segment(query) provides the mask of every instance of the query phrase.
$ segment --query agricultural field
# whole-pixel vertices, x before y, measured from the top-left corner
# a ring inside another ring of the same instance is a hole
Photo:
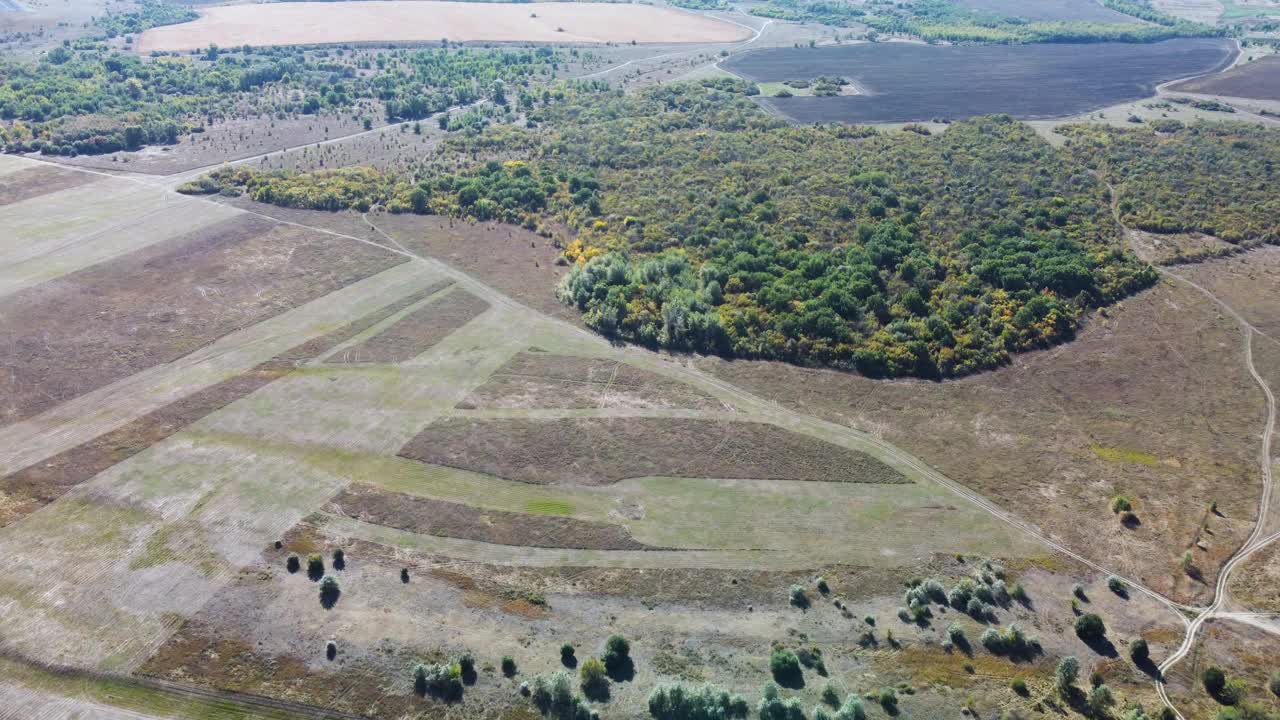
[[[1220,74],[1185,81],[1169,86],[1169,90],[1198,94],[1280,101],[1280,56],[1268,56],[1232,69]]]
[[[1275,720],[1280,714],[1277,644],[1280,448],[1273,440],[1280,372],[1279,132],[1267,99],[1223,96],[1213,83],[1265,85],[1270,64],[1249,45],[1241,62],[1229,29],[1170,19],[1168,3],[1131,0],[586,3],[82,3],[27,0],[0,6],[0,552],[0,719],[885,720],[895,718]],[[835,102],[809,119],[786,109]]]
[[[864,44],[808,49],[768,49],[742,54],[721,65],[724,69],[758,83],[812,78],[826,74],[848,77],[864,91],[854,96],[776,98],[765,101],[769,108],[801,123],[830,122],[871,123],[960,119],[975,115],[1002,113],[1028,119],[1071,115],[1151,95],[1158,83],[1214,71],[1230,63],[1236,52],[1228,42],[1214,39],[1177,39],[1151,44],[1104,43],[1087,45],[1057,44],[978,46],[928,46],[908,43]]]
[[[752,35],[747,27],[660,7],[609,3],[578,5],[567,3],[541,3],[533,12],[523,4],[416,1],[391,1],[372,6],[358,2],[233,5],[208,8],[197,21],[147,30],[137,42],[140,52],[177,51],[205,48],[210,44],[235,47],[247,44],[256,46],[364,42],[437,42],[443,37],[453,42],[632,43],[678,42],[697,43],[742,41]]]

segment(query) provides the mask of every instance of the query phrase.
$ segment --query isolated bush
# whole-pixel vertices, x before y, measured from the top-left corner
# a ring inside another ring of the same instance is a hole
[[[967,646],[967,639],[963,628],[958,624],[952,622],[947,631],[949,640],[957,646],[962,647]]]
[[[458,658],[457,662],[461,670],[464,675],[473,673],[475,664],[474,656],[469,652],[465,652]]]
[[[1127,597],[1127,586],[1124,580],[1114,575],[1108,577],[1107,582],[1108,588],[1115,594],[1122,597]]]
[[[803,587],[797,584],[790,587],[789,594],[789,601],[792,606],[803,609],[809,607],[810,603],[807,595]]]
[[[319,580],[324,574],[325,569],[322,557],[318,554],[310,554],[307,559],[307,572],[309,577],[314,580]]]
[[[1025,604],[1029,601],[1029,597],[1023,586],[1019,583],[1014,583],[1009,590],[1011,597],[1021,603]]]
[[[339,584],[336,578],[331,575],[326,575],[320,580],[319,591],[320,597],[322,604],[326,607],[331,607],[337,600],[340,594]]]
[[[1110,504],[1112,512],[1117,513],[1132,511],[1132,503],[1130,498],[1124,495],[1118,495],[1113,497]]]
[[[338,548],[333,551],[332,556],[333,567],[338,570],[344,569],[345,565],[345,556],[344,551],[340,548]]]
[[[504,676],[511,677],[516,673],[517,667],[515,661],[509,656],[502,656],[500,663],[500,667]]]
[[[1148,663],[1150,658],[1147,640],[1139,638],[1131,643],[1129,650],[1130,657],[1136,664],[1141,665]]]
[[[297,554],[291,554],[288,557],[286,563],[286,568],[289,573],[296,573],[300,568],[300,560]]]
[[[1083,584],[1077,583],[1073,585],[1072,594],[1080,600],[1088,602],[1088,599]]]
[[[1017,694],[1024,697],[1029,693],[1025,680],[1021,677],[1015,677],[1010,684],[1010,688]]]
[[[602,698],[608,696],[608,680],[603,662],[593,657],[584,661],[581,665],[579,673],[582,691],[588,698]]]
[[[1268,689],[1276,696],[1280,697],[1280,672],[1275,672],[1269,677]]]
[[[630,646],[628,641],[620,635],[612,635],[607,639],[604,653],[601,658],[608,674],[616,680],[621,679],[629,679],[629,675],[633,670],[633,665],[629,654]]]
[[[1085,613],[1078,617],[1075,622],[1074,627],[1077,636],[1087,643],[1095,643],[1104,639],[1106,632],[1105,625],[1101,617],[1096,614],[1090,613]]]
[[[898,701],[896,693],[893,688],[884,688],[879,691],[877,699],[882,708],[891,715],[896,714]]]
[[[1204,686],[1207,692],[1215,697],[1222,692],[1226,683],[1226,677],[1224,671],[1216,666],[1210,666],[1203,671],[1202,680]]]
[[[1055,679],[1057,687],[1060,692],[1065,692],[1071,688],[1077,680],[1079,671],[1079,662],[1074,656],[1066,656],[1060,659],[1055,669]]]
[[[798,656],[793,651],[775,647],[772,651],[770,657],[770,672],[777,683],[785,687],[798,687],[803,685],[803,674]]]
[[[565,642],[560,649],[561,663],[568,667],[573,667],[577,664],[576,651],[573,645]]]
[[[337,646],[335,640],[330,640],[326,642],[326,656],[328,660],[333,660],[336,656],[337,650]]]
[[[816,586],[819,592],[825,595],[830,591],[829,585],[824,577],[819,577],[816,581]]]

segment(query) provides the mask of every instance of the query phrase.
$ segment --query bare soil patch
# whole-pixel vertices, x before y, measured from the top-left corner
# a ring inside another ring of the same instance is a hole
[[[545,420],[477,420],[450,418],[429,425],[398,453],[405,458],[476,471],[528,483],[603,485],[634,477],[660,476],[874,483],[908,483],[901,474],[870,456],[763,423],[676,418],[568,418]]]
[[[209,8],[194,22],[149,29],[135,43],[140,52],[190,50],[214,43],[222,47],[365,42],[438,42],[445,37],[451,42],[631,43],[687,43],[740,41],[752,36],[747,28],[704,16],[669,8],[623,4],[539,3],[535,11],[520,3],[407,2],[392,0],[375,4],[355,2],[295,3],[260,5],[234,5]]]
[[[611,360],[575,357],[542,352],[526,352],[518,355],[492,375],[488,381],[467,397],[460,407],[475,408],[563,408],[578,409],[608,407],[647,408],[674,408],[708,410],[729,410],[724,404],[697,389],[662,376]]]
[[[1273,542],[1247,559],[1231,577],[1229,589],[1232,598],[1254,612],[1280,613],[1280,543]]]
[[[11,204],[42,195],[80,186],[102,178],[98,176],[80,172],[68,171],[45,165],[43,166],[25,168],[9,174],[0,175],[0,206]]]
[[[0,425],[31,417],[69,399],[151,367],[176,360],[226,334],[261,321],[405,261],[403,257],[294,226],[281,225],[262,218],[245,217],[228,220],[21,291],[7,298],[0,321]]]
[[[1242,248],[1238,245],[1229,243],[1214,236],[1197,233],[1154,233],[1138,230],[1128,230],[1128,236],[1135,252],[1143,259],[1158,265],[1168,265],[1179,264],[1238,253]]]
[[[1280,339],[1280,282],[1280,247],[1263,247],[1236,256],[1173,269],[1180,275],[1202,286],[1224,301],[1243,316],[1249,322],[1273,339]]]
[[[404,214],[370,214],[369,219],[381,230],[412,252],[438,259],[472,276],[517,301],[537,311],[578,325],[582,324],[580,312],[556,299],[555,289],[567,268],[556,264],[561,252],[555,240],[516,226],[445,217]],[[239,198],[228,202],[233,205],[272,217],[322,228],[382,243],[387,242],[355,212],[332,212],[283,208]]]
[[[947,383],[875,381],[853,375],[767,363],[704,361],[704,367],[722,378],[786,406],[883,437],[1032,522],[1068,546],[1177,598],[1209,598],[1217,569],[1250,531],[1260,490],[1257,456],[1264,404],[1244,365],[1242,335],[1237,326],[1197,291],[1164,283],[1090,320],[1076,341],[1049,351],[1027,355],[1009,368]],[[1140,525],[1125,527],[1108,503],[1120,493],[1132,498]],[[1190,578],[1179,566],[1179,557],[1189,549],[1202,579]],[[1222,515],[1210,514],[1209,505],[1216,500]]]
[[[421,354],[490,307],[487,302],[465,291],[455,290],[443,298],[418,308],[375,335],[330,357],[326,362],[338,364],[367,363],[401,363]]]
[[[466,539],[496,544],[536,547],[609,550],[633,550],[654,549],[648,545],[635,541],[625,527],[561,517],[497,511],[384,490],[368,485],[354,484],[331,500],[325,511],[372,523],[429,535]]]
[[[1267,56],[1252,62],[1238,66],[1224,72],[1184,81],[1171,86],[1167,89],[1183,92],[1212,95],[1268,100],[1280,100],[1280,56]]]
[[[249,371],[195,392],[110,432],[18,471],[0,480],[0,527],[7,525],[56,499],[71,488],[142,451],[206,416],[287,374],[299,364],[324,353],[391,315],[437,291],[440,286],[432,286],[373,312],[343,327],[299,345],[261,364]]]

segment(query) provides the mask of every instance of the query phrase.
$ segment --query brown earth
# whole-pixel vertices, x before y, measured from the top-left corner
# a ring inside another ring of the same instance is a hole
[[[400,450],[401,457],[475,471],[528,483],[602,485],[633,477],[661,476],[873,483],[908,483],[901,474],[870,456],[766,424],[679,418],[568,418],[545,420],[477,420],[450,418],[431,424]]]
[[[80,186],[103,178],[88,173],[69,171],[45,165],[37,167],[30,167],[0,176],[0,207],[43,195]]]
[[[1267,100],[1280,100],[1280,56],[1268,56],[1223,72],[1184,81],[1170,86],[1169,90],[1200,94]]]
[[[355,2],[293,3],[273,5],[234,5],[205,9],[198,21],[154,28],[144,32],[135,44],[139,52],[203,48],[212,43],[222,47],[369,42],[437,42],[446,37],[450,42],[637,43],[693,43],[734,42],[749,38],[752,32],[745,27],[671,8],[610,3],[586,4],[557,2],[541,3],[534,13],[522,3],[407,2],[389,1],[372,5]]]
[[[556,299],[555,289],[568,268],[556,264],[561,252],[554,241],[517,226],[437,216],[376,213],[368,217],[380,229],[413,253],[438,259],[472,276],[511,298],[537,311],[578,325],[582,324],[580,312]],[[226,201],[231,205],[269,216],[383,243],[388,242],[356,212],[333,212],[284,208],[239,198]]]
[[[316,232],[255,217],[234,218],[10,295],[0,316],[0,417],[0,426],[28,418],[75,397],[154,366],[171,362],[229,333],[254,324],[406,261],[403,257]]]
[[[470,394],[458,407],[467,408],[562,408],[579,409],[605,407],[653,408],[674,408],[708,410],[729,410],[723,403],[696,389],[660,375],[611,360],[593,359],[539,352],[526,352],[518,355],[492,375],[488,381]]]
[[[336,330],[298,345],[244,373],[195,392],[141,417],[119,428],[0,479],[0,527],[7,525],[56,499],[72,487],[131,457],[217,410],[249,394],[292,371],[298,364],[323,354],[380,321],[441,289],[447,283],[439,283],[377,310]]]
[[[1244,367],[1242,332],[1207,299],[1187,288],[1165,283],[1091,319],[1075,341],[1052,350],[1021,356],[1011,367],[952,382],[878,381],[838,372],[805,369],[776,363],[703,361],[703,368],[756,394],[800,411],[879,435],[1028,520],[1072,548],[1165,593],[1185,600],[1209,598],[1217,569],[1249,533],[1260,491],[1257,457],[1263,400]],[[1126,529],[1108,505],[1117,493],[1133,497],[1140,525]],[[1194,580],[1181,571],[1178,560],[1188,548],[1205,578]],[[1207,508],[1216,499],[1223,516],[1210,515]]]
[[[1274,542],[1245,560],[1232,575],[1229,585],[1230,596],[1251,611],[1280,613],[1280,542]]]
[[[358,483],[352,485],[331,500],[325,511],[370,523],[428,535],[464,539],[496,544],[529,547],[607,550],[643,550],[656,548],[634,540],[625,527],[570,518],[479,509],[472,506],[384,490],[373,486]]]
[[[1280,280],[1280,247],[1267,246],[1235,256],[1173,269],[1176,273],[1202,286],[1227,303],[1261,331],[1274,339],[1280,339]]]
[[[326,362],[340,364],[365,363],[400,363],[418,356],[489,308],[487,302],[465,291],[455,289],[442,299],[427,304],[411,312],[377,334],[329,358]]]

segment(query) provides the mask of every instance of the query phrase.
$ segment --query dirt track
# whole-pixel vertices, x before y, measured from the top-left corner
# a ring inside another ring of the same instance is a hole
[[[296,3],[238,5],[210,8],[195,22],[149,29],[137,42],[139,52],[183,50],[207,47],[211,42],[223,47],[245,45],[318,44],[375,41],[416,42],[461,41],[588,43],[679,43],[736,42],[753,35],[746,27],[678,10],[639,5],[555,3],[511,4],[416,1],[393,1],[373,3],[353,2]]]

